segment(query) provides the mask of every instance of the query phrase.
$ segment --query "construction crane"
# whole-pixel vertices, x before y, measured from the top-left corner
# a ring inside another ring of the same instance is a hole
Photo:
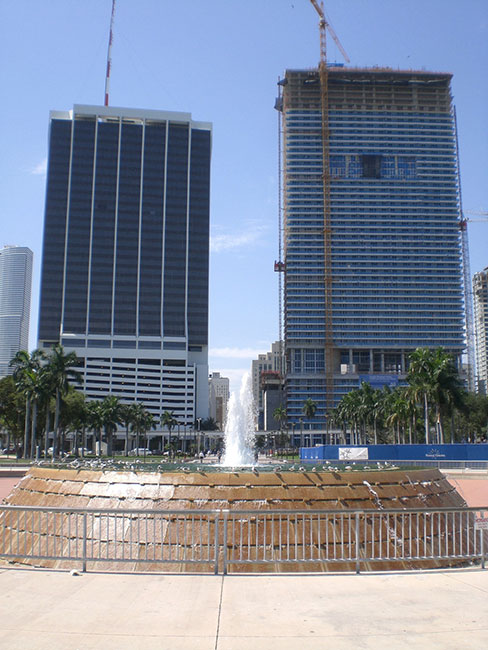
[[[116,0],[112,0],[112,5],[108,45],[107,58],[105,85],[104,106],[109,106],[109,88],[110,84],[111,62],[111,55],[113,40],[113,27],[115,14],[115,10]]]
[[[330,187],[329,138],[328,93],[327,44],[327,32],[328,30],[346,62],[350,61],[336,34],[325,17],[323,2],[319,3],[315,0],[310,0],[319,17],[320,53],[319,68],[319,74],[321,97],[321,108],[322,154],[323,170],[322,174],[323,182],[323,215],[324,257],[324,269],[325,353],[326,395],[326,409],[332,408],[334,404],[333,359],[333,331],[332,308],[332,277],[331,244]]]

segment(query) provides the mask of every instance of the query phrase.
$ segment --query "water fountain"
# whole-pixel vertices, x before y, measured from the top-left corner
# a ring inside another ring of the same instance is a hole
[[[239,393],[233,392],[229,400],[227,421],[225,428],[225,452],[222,459],[222,465],[226,467],[247,467],[254,464],[255,432],[254,434],[255,417],[250,375],[247,373],[243,376]]]
[[[235,513],[240,533],[235,533],[233,520],[226,528],[229,535],[238,534],[239,540],[228,537],[231,547],[248,540],[250,557],[257,557],[268,544],[270,553],[290,552],[288,543],[278,543],[282,533],[281,522],[275,539],[270,522],[287,520],[288,513],[298,512],[291,527],[301,539],[311,541],[317,561],[316,565],[301,563],[297,556],[295,570],[351,570],[351,563],[346,561],[333,564],[322,563],[320,558],[335,551],[336,540],[344,538],[344,520],[334,514],[323,530],[305,516],[306,512],[340,511],[368,509],[384,511],[393,508],[424,508],[463,507],[464,501],[438,470],[357,470],[352,467],[345,471],[329,466],[296,469],[294,465],[256,464],[254,458],[255,451],[254,414],[250,377],[245,375],[239,392],[231,396],[225,433],[225,452],[221,465],[191,464],[149,468],[140,465],[60,468],[33,467],[7,500],[12,505],[117,510],[189,512],[224,510]],[[8,546],[9,538],[34,549],[50,543],[51,530],[41,529],[35,518],[30,521],[14,512],[2,517],[9,522],[2,539]],[[370,517],[365,519],[363,535],[367,533],[377,546],[388,540],[387,557],[396,557],[397,532],[378,525]],[[116,533],[107,525],[95,531],[105,549],[111,544],[132,544],[130,527]],[[164,527],[154,541],[162,553],[170,553],[171,530]],[[70,548],[73,534],[61,524],[58,543]],[[390,563],[382,560],[371,568],[412,568],[410,562]],[[18,560],[45,566],[57,566],[50,559]],[[252,515],[253,511],[258,515],[269,511],[266,527]],[[136,555],[147,553],[146,542],[142,540]],[[262,565],[246,564],[246,570],[262,571]],[[219,527],[219,544],[222,548],[225,543],[223,528]],[[139,565],[135,559],[133,568],[147,570],[148,564]],[[242,519],[240,513],[250,511],[249,519]],[[419,527],[420,534],[432,528]],[[432,560],[428,566],[438,566],[437,560]],[[126,513],[121,520],[133,521]],[[156,562],[152,569],[161,570]],[[194,570],[196,565],[191,565],[186,570]],[[76,526],[75,539],[80,534]],[[101,562],[100,569],[108,568]]]

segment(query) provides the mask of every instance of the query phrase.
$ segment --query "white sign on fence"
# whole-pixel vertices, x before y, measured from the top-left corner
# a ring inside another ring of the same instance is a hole
[[[363,448],[359,447],[344,447],[339,449],[339,460],[368,460],[368,448],[366,447]]]
[[[482,530],[488,530],[488,517],[476,517],[475,520],[475,529]]]

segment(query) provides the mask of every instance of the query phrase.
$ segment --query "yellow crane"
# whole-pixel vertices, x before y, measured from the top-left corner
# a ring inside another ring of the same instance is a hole
[[[330,188],[329,139],[328,92],[327,43],[326,35],[328,30],[346,62],[351,62],[333,29],[325,17],[323,2],[319,3],[315,0],[310,0],[319,16],[319,24],[320,46],[319,74],[321,97],[321,116],[323,172],[323,195],[324,275],[325,349],[326,399],[326,409],[332,408],[334,404],[334,395],[333,372],[334,372],[332,314],[332,278],[331,245]]]

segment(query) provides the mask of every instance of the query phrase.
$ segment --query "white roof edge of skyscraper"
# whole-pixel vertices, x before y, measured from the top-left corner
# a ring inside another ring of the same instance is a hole
[[[73,115],[78,116],[97,117],[101,118],[105,117],[109,118],[114,117],[132,119],[179,122],[182,123],[191,123],[192,127],[204,130],[212,130],[212,123],[208,122],[193,121],[191,113],[171,111],[166,111],[150,109],[143,109],[107,106],[74,104],[72,110],[68,111],[58,111],[54,110],[50,111],[50,119],[64,119],[69,120],[73,119]]]

